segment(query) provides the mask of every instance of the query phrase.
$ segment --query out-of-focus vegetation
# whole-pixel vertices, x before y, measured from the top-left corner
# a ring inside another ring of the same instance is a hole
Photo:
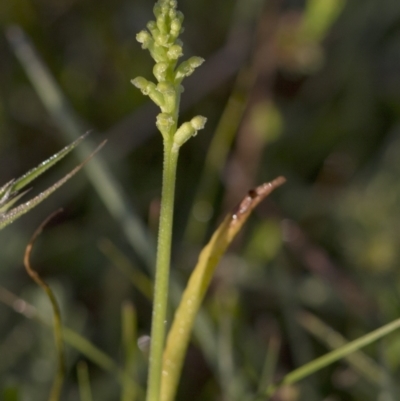
[[[172,305],[177,303],[179,283],[185,282],[202,247],[222,217],[253,185],[284,174],[288,182],[261,205],[219,266],[204,305],[184,369],[178,400],[244,400],[257,392],[261,376],[263,388],[286,373],[350,339],[354,339],[400,316],[399,238],[400,166],[400,3],[396,0],[324,1],[331,9],[318,8],[318,1],[273,0],[201,1],[180,0],[179,5],[185,15],[185,56],[200,55],[207,61],[187,83],[182,102],[182,121],[200,112],[208,117],[207,128],[183,148],[178,172],[173,263]],[[154,124],[156,110],[128,82],[137,75],[151,74],[152,62],[134,38],[152,16],[152,2],[139,0],[87,1],[14,0],[0,2],[1,33],[0,38],[0,183],[17,177],[90,128],[95,143],[106,137],[109,142],[84,175],[76,177],[44,204],[0,233],[0,399],[37,400],[47,399],[56,363],[51,329],[42,322],[52,320],[47,299],[25,273],[22,264],[24,250],[33,231],[47,215],[62,205],[66,210],[44,232],[34,248],[32,263],[57,294],[66,328],[68,373],[62,399],[77,400],[80,394],[92,394],[95,401],[143,398],[146,370],[146,350],[131,346],[137,337],[143,346],[150,325],[149,278],[152,273],[160,191],[162,145]],[[279,391],[275,400],[398,400],[400,334],[394,333],[355,355],[356,361],[341,361],[297,384]],[[69,166],[56,168],[41,180],[44,188],[75,163],[69,159]],[[77,156],[83,158],[89,149],[83,148]]]

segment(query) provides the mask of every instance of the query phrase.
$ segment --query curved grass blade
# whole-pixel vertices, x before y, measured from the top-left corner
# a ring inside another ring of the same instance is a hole
[[[286,181],[284,177],[279,177],[271,182],[262,185],[250,191],[240,204],[225,218],[213,235],[209,242],[200,253],[198,262],[190,278],[174,317],[173,323],[168,335],[163,360],[163,371],[161,387],[161,401],[173,401],[175,396],[185,354],[190,338],[190,334],[197,314],[216,267],[227,248],[246,221],[255,207],[276,188]]]
[[[0,229],[2,229],[13,222],[18,218],[39,204],[51,194],[65,183],[77,173],[104,145],[107,141],[103,141],[89,156],[89,157],[77,166],[61,179],[54,184],[46,190],[30,200],[16,207],[5,213],[0,216]]]
[[[50,287],[31,266],[30,261],[30,257],[33,246],[36,240],[43,230],[43,229],[52,218],[61,211],[61,209],[51,214],[35,231],[26,248],[24,258],[24,262],[25,268],[28,274],[35,282],[38,285],[44,290],[50,301],[53,311],[53,325],[54,337],[56,345],[58,363],[57,370],[49,397],[49,401],[59,401],[66,371],[65,352],[63,340],[62,327],[61,312],[56,298],[54,293]]]

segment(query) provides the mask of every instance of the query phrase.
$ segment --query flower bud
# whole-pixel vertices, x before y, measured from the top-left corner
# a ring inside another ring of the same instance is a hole
[[[143,94],[147,95],[148,94],[147,89],[149,82],[144,78],[140,76],[130,81],[136,87],[141,90]]]
[[[199,115],[200,116],[194,116],[196,117],[192,118],[190,122],[194,129],[197,131],[204,129],[205,125],[207,121],[207,118]],[[195,136],[197,133],[196,131],[196,133]]]
[[[165,13],[163,11],[162,14],[157,17],[157,19],[156,23],[159,30],[161,34],[166,34],[168,30]]]
[[[182,27],[182,23],[181,22],[178,18],[174,18],[171,22],[171,35],[175,37],[177,37],[179,34]]]
[[[152,82],[149,81],[142,77],[137,77],[131,81],[134,86],[141,90],[141,91],[144,95],[148,95],[159,107],[163,107],[164,105],[164,98],[162,94],[158,91],[156,89],[156,85]]]
[[[204,59],[199,57],[194,56],[183,62],[179,65],[176,71],[175,76],[175,80],[178,82],[182,81],[183,78],[191,75],[197,67],[199,67],[204,61]]]
[[[142,30],[136,36],[136,40],[140,43],[142,44],[142,48],[145,49],[149,48],[153,42],[153,40],[148,31]]]
[[[198,130],[203,129],[207,120],[204,116],[196,116],[189,122],[183,123],[176,132],[174,136],[174,143],[177,147],[181,147],[185,142],[193,136],[197,135]]]
[[[172,46],[171,46],[168,51],[167,54],[170,60],[176,60],[183,55],[183,50],[181,46],[176,44]]]
[[[169,35],[167,34],[160,33],[156,36],[155,41],[159,46],[167,46],[169,39]]]
[[[167,74],[168,70],[168,63],[164,62],[159,62],[158,64],[157,62],[153,68],[153,73],[156,79],[160,82],[165,81],[166,79]]]

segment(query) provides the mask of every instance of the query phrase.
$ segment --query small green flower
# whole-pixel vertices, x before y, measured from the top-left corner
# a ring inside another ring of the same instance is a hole
[[[198,130],[203,128],[206,121],[204,117],[198,116],[187,123],[182,124],[177,132],[177,128],[180,96],[183,91],[181,84],[182,80],[193,73],[204,61],[201,57],[192,57],[177,66],[178,59],[183,56],[182,42],[178,38],[183,31],[182,23],[184,18],[182,13],[176,10],[177,0],[158,0],[153,9],[156,21],[150,21],[147,25],[147,29],[138,33],[136,37],[137,41],[142,44],[142,49],[148,49],[155,62],[153,73],[158,85],[140,76],[131,81],[143,94],[148,96],[162,110],[158,116],[156,124],[165,140],[173,140],[174,146],[180,146],[192,136],[196,134]],[[201,124],[192,123],[201,120]]]

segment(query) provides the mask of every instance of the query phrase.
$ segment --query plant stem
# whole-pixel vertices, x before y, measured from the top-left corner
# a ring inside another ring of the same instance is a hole
[[[153,307],[150,350],[149,371],[147,394],[147,401],[159,401],[162,370],[162,363],[165,335],[165,325],[167,309],[170,262],[172,235],[174,199],[176,172],[178,157],[178,148],[173,146],[173,140],[171,135],[171,139],[164,139],[164,161],[161,205],[158,242]]]

